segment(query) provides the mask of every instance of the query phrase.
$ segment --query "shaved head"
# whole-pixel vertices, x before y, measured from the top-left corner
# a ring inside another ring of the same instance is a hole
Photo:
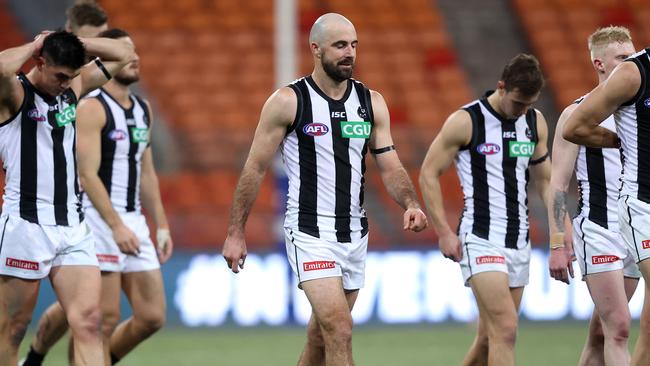
[[[335,29],[345,28],[350,27],[354,30],[354,26],[348,19],[341,15],[336,13],[328,13],[321,16],[316,20],[311,29],[309,39],[310,44],[315,43],[321,45],[327,38]]]

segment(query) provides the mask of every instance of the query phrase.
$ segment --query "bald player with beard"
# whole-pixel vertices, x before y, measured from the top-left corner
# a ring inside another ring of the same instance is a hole
[[[421,210],[414,187],[395,150],[390,131],[389,113],[383,97],[352,78],[358,41],[354,25],[340,14],[329,13],[318,18],[312,27],[309,40],[315,67],[311,75],[301,78],[275,92],[264,105],[248,158],[235,191],[229,228],[222,253],[232,271],[236,273],[244,267],[247,252],[244,234],[245,224],[263,177],[280,145],[289,180],[288,200],[284,225],[288,260],[312,307],[312,315],[307,328],[307,341],[298,365],[353,365],[352,350],[352,308],[364,281],[368,234],[368,224],[363,205],[363,175],[365,171],[365,155],[368,149],[374,156],[385,186],[394,199],[404,210],[403,229],[419,232],[427,226],[426,216]]]

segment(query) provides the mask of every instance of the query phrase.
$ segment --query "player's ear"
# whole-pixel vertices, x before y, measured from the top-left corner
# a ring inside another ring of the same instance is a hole
[[[312,52],[313,55],[318,58],[321,58],[322,52],[319,46],[316,42],[312,42],[311,44],[310,42],[310,48]]]
[[[45,58],[42,56],[34,56],[33,58],[35,61],[36,65],[39,70],[40,71],[45,64]]]
[[[500,79],[497,83],[496,90],[500,92],[503,91],[505,91],[505,82],[501,80]]]
[[[604,64],[601,59],[594,59],[592,62],[595,70],[599,73],[605,73],[605,69]]]

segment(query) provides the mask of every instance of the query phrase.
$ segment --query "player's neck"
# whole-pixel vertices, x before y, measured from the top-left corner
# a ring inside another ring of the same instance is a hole
[[[105,91],[109,93],[122,107],[126,108],[130,108],[132,102],[130,96],[129,88],[125,85],[121,84],[114,80],[112,80],[107,83],[103,87]]]
[[[311,76],[316,84],[326,95],[335,100],[341,99],[344,95],[347,89],[348,82],[347,79],[341,82],[338,82],[327,76],[323,70],[315,69]]]
[[[487,97],[488,102],[495,112],[497,112],[501,117],[506,118],[505,114],[501,108],[501,97],[498,92],[498,90],[495,90],[492,94]]]
[[[39,72],[37,68],[32,68],[25,76],[34,87],[40,92],[46,95],[48,95],[52,97],[55,97],[44,91],[44,90],[41,86],[42,75],[40,71]]]

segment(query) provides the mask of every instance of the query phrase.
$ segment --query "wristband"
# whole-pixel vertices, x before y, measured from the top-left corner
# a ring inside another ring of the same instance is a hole
[[[564,233],[560,232],[561,233],[556,233],[551,235],[550,240],[550,249],[552,250],[556,249],[563,248],[565,247],[564,238]]]

